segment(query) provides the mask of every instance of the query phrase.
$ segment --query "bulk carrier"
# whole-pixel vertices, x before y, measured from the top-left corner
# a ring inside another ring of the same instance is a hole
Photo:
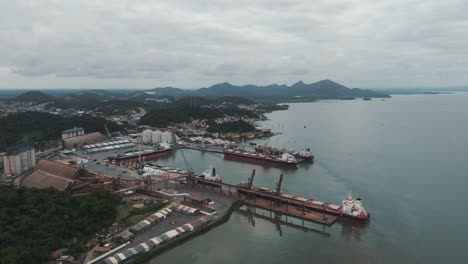
[[[294,150],[288,151],[285,149],[280,149],[266,145],[262,145],[264,146],[257,146],[255,147],[255,151],[256,153],[260,153],[266,155],[280,156],[284,153],[288,152],[293,154],[295,158],[299,160],[300,161],[314,161],[314,157],[315,158],[313,154],[309,148],[302,149],[302,150],[298,152],[294,152]]]
[[[240,150],[230,149],[224,149],[223,151],[225,159],[229,159],[249,162],[257,164],[268,165],[275,165],[291,167],[297,167],[298,161],[293,154],[286,152],[282,153],[280,156],[276,156],[255,152],[249,152]]]
[[[286,208],[290,207],[302,211],[314,211],[325,215],[329,215],[340,219],[366,223],[370,221],[370,213],[366,211],[362,204],[362,200],[360,198],[354,199],[350,194],[344,199],[340,205],[320,201],[310,198],[306,198],[281,192],[281,188],[283,179],[283,174],[281,174],[279,182],[277,184],[276,190],[271,190],[267,188],[253,186],[253,179],[255,175],[255,170],[253,170],[252,176],[249,178],[247,183],[243,182],[237,185],[237,192],[241,195],[243,195],[248,198],[255,197],[253,200],[261,200],[266,201],[270,204],[282,204],[287,206]]]

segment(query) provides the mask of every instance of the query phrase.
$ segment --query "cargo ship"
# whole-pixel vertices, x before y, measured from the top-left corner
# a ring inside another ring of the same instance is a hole
[[[233,149],[224,149],[223,151],[225,159],[229,159],[248,162],[265,165],[275,165],[291,167],[296,167],[298,162],[294,155],[290,153],[286,152],[283,153],[279,156],[267,155],[262,153],[254,152],[250,152]]]
[[[299,208],[303,208],[307,210],[319,212],[329,215],[337,216],[341,219],[357,222],[361,222],[365,223],[370,221],[370,213],[366,211],[362,204],[362,199],[358,198],[354,199],[350,193],[343,200],[341,205],[324,202],[313,199],[296,196],[280,192],[278,196],[276,191],[265,188],[252,186],[250,189],[248,183],[241,183],[237,185],[242,188],[237,190],[240,193],[248,194],[241,189],[249,190],[255,193],[256,196],[269,200],[280,200],[282,203]],[[248,195],[253,195],[250,191]]]
[[[137,161],[142,160],[149,160],[168,155],[172,153],[172,148],[166,148],[168,149],[150,150],[145,150],[126,153],[113,157],[107,158],[111,161],[113,161],[116,163],[125,163]]]
[[[279,156],[288,151],[284,149],[280,149],[264,145],[265,146],[259,146],[255,147],[255,152],[260,153],[267,155]],[[312,161],[314,160],[314,156],[312,152],[311,152],[309,148],[307,148],[295,153],[294,154],[292,150],[290,153],[293,153],[294,157],[299,160],[302,161]]]

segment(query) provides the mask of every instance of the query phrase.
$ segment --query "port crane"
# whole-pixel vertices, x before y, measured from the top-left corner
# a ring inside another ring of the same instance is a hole
[[[249,191],[251,189],[253,185],[253,181],[255,176],[255,169],[253,169],[251,177],[248,178],[248,187]]]
[[[279,181],[276,186],[275,194],[278,196],[280,195],[280,192],[282,184],[283,178],[283,174],[281,173]]]
[[[105,130],[106,128],[107,135],[110,140],[111,136],[111,135],[106,125],[107,124],[104,124]]]
[[[182,155],[183,160],[186,168],[187,168],[188,174],[187,181],[192,187],[195,183],[195,179],[193,170],[185,156],[184,151],[181,149],[180,151]]]

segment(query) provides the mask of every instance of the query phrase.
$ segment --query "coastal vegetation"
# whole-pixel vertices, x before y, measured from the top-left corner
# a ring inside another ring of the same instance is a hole
[[[0,150],[4,150],[9,147],[22,142],[26,140],[34,143],[36,147],[40,148],[44,146],[45,142],[52,140],[57,140],[61,138],[61,134],[63,130],[78,126],[83,128],[87,132],[95,132],[97,131],[105,133],[105,129],[104,125],[106,125],[110,131],[120,131],[124,129],[122,126],[103,118],[95,117],[88,115],[79,115],[61,116],[47,113],[37,112],[23,112],[13,114],[0,118]]]
[[[255,127],[251,124],[242,120],[238,120],[240,121],[227,122],[219,124],[213,123],[215,122],[210,122],[207,131],[211,133],[227,133],[231,132],[238,133],[242,133],[255,131]]]
[[[95,191],[88,195],[75,197],[70,194],[58,191],[51,188],[42,190],[21,188],[17,189],[11,186],[0,186],[0,244],[0,263],[8,264],[25,263],[39,263],[49,261],[51,251],[61,248],[68,248],[71,254],[86,250],[83,245],[93,234],[110,225],[114,222],[116,212],[115,208],[121,201],[106,190]]]
[[[177,123],[190,122],[197,119],[206,119],[210,120],[227,116],[247,117],[252,118],[258,118],[259,116],[252,111],[244,109],[240,109],[235,106],[217,107],[210,107],[209,104],[213,101],[207,101],[206,98],[185,98],[172,104],[158,104],[152,108],[141,118],[140,123],[144,125],[148,125],[158,127],[165,127]]]
[[[285,104],[274,104],[270,103],[268,104],[259,104],[257,108],[257,109],[262,110],[266,112],[269,112],[281,110],[287,110],[289,109],[289,105]]]
[[[120,223],[121,222],[127,225],[132,225],[138,223],[138,222],[143,220],[158,211],[167,206],[171,202],[167,202],[161,201],[163,202],[159,202],[148,205],[142,208],[134,209],[128,211],[125,217],[121,219]]]

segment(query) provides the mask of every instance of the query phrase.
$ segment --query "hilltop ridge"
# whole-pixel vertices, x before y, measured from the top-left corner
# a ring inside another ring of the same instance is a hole
[[[354,88],[352,89],[331,80],[326,79],[313,83],[307,84],[302,81],[299,81],[290,86],[286,85],[271,84],[264,86],[259,86],[250,84],[240,86],[225,82],[212,85],[212,86],[200,88],[192,90],[172,87],[156,88],[152,89],[151,91],[160,96],[235,96],[264,97],[286,97],[315,96],[325,98],[363,97],[390,97],[387,94],[370,90]]]

